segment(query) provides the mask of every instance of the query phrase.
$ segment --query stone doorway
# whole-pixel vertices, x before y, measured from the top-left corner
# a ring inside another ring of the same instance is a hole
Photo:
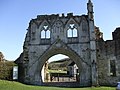
[[[82,69],[82,64],[80,60],[80,57],[75,53],[70,50],[69,50],[62,48],[53,48],[55,49],[51,49],[47,51],[46,55],[43,56],[46,56],[41,59],[42,61],[40,62],[44,62],[41,69],[40,68],[41,75],[40,73],[41,81],[41,85],[49,85],[56,86],[55,82],[58,83],[60,83],[56,85],[64,86],[64,82],[67,86],[67,83],[69,87],[70,86],[74,83],[75,84],[76,82],[76,85],[80,85],[80,75],[79,75]],[[47,81],[43,80],[42,71],[43,71],[43,67],[46,63],[47,60],[51,57],[55,55],[57,55],[58,54],[62,54],[68,56],[69,59],[71,59],[71,62],[68,64],[71,64],[72,66],[72,64],[77,66],[77,69],[78,73],[76,73],[76,75],[71,76],[67,74],[69,72],[66,71],[66,74],[62,75],[64,74],[60,74],[60,73],[58,70],[59,73],[55,74],[56,73],[52,74],[49,74],[47,79],[49,79]]]
[[[66,83],[64,82],[73,83],[73,82],[76,83],[74,82],[78,83],[80,79],[79,74],[80,74],[79,71],[78,67],[74,61],[72,59],[65,55],[61,54],[56,54],[58,55],[55,55],[49,58],[45,63],[43,67],[41,72],[42,78],[43,83],[51,83],[56,82],[56,83],[60,82],[61,83]]]

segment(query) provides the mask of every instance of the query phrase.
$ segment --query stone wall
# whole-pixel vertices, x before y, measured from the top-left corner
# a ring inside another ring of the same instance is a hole
[[[120,50],[120,46],[119,48],[120,44],[120,28],[117,28],[113,33],[113,40],[109,40],[105,41],[102,39],[97,40],[97,57],[98,63],[97,61],[98,66],[97,64],[98,68],[98,74],[99,84],[102,85],[107,85],[114,86],[116,85],[119,80],[120,82],[120,57],[119,59],[120,53],[119,54]],[[115,62],[115,69],[114,71],[115,75],[112,75],[111,70],[111,60],[114,60]]]

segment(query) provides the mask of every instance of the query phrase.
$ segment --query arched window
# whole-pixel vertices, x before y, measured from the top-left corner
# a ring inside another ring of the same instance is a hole
[[[50,30],[47,30],[46,33],[46,38],[50,38]]]
[[[50,37],[50,31],[48,25],[44,25],[41,32],[41,38],[44,39],[49,39]]]
[[[77,31],[77,27],[76,29],[75,24],[69,24],[67,32],[67,37],[71,37],[70,38],[74,37],[78,37]]]
[[[72,37],[72,30],[70,29],[69,28],[67,32],[68,36],[68,37]]]
[[[75,27],[73,30],[73,37],[77,37],[78,36],[77,33],[77,29]]]
[[[45,31],[43,29],[41,32],[41,38],[45,38]]]

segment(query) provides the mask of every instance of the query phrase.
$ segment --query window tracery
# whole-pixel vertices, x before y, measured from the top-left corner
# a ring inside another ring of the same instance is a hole
[[[48,25],[44,25],[41,32],[41,39],[50,39],[50,33],[49,26]]]
[[[71,38],[74,37],[78,37],[77,31],[78,32],[76,27],[75,24],[71,23],[73,24],[69,24],[67,32],[67,37]]]

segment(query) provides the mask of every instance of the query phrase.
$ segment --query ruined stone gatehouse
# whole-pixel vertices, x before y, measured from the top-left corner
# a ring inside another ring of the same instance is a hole
[[[120,62],[119,43],[118,36],[116,36],[118,31],[120,30],[116,30],[113,34],[113,40],[109,41],[104,41],[101,36],[101,34],[97,34],[101,37],[96,39],[96,35],[94,22],[93,9],[93,5],[91,1],[92,0],[88,0],[87,7],[88,12],[87,15],[73,15],[72,13],[68,13],[66,17],[63,13],[61,16],[59,14],[45,15],[38,15],[37,18],[31,20],[28,27],[23,48],[23,52],[20,56],[16,61],[19,67],[19,76],[18,80],[25,83],[39,85],[44,85],[44,83],[42,79],[41,71],[43,66],[48,59],[53,56],[57,54],[62,54],[66,55],[73,60],[78,67],[79,73],[80,73],[79,78],[79,82],[76,83],[80,85],[78,86],[90,86],[94,85],[95,86],[99,84],[102,85],[110,85],[115,84],[118,80],[120,72]],[[115,66],[115,67],[116,72],[111,72],[115,70],[110,70],[110,68]]]

